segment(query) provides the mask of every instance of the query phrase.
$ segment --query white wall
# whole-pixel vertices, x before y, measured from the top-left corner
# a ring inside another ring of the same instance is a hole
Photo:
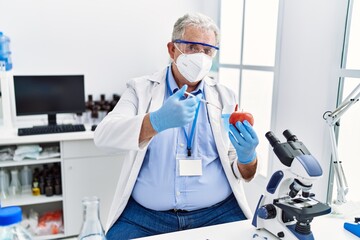
[[[325,111],[335,109],[336,103],[338,81],[336,70],[340,67],[346,12],[346,1],[328,0],[319,0],[315,1],[307,0],[298,1],[294,0],[285,1],[283,31],[281,42],[279,85],[277,95],[277,104],[275,128],[276,134],[282,137],[282,132],[288,128],[303,141],[313,155],[320,161],[324,171],[324,177],[313,185],[318,198],[325,202],[330,158],[331,154],[328,129],[322,116]]]
[[[275,88],[274,122],[272,130],[282,142],[286,141],[282,134],[284,130],[289,129],[305,144],[311,153],[315,156],[322,166],[324,175],[321,179],[315,182],[312,191],[316,194],[316,198],[325,202],[327,193],[331,152],[328,129],[322,116],[325,111],[334,109],[336,104],[338,81],[335,70],[339,68],[340,64],[346,12],[346,1],[328,0],[284,0],[281,42],[278,84]],[[255,181],[246,187],[246,191],[251,207],[255,209],[258,198],[265,190],[264,184],[268,181],[259,176]],[[273,172],[279,168],[283,168],[278,159],[272,154]]]
[[[86,84],[86,94],[93,94],[96,99],[103,92],[110,98],[113,93],[121,93],[125,88],[125,83],[128,79],[151,73],[164,67],[169,61],[166,45],[171,39],[172,28],[177,18],[188,12],[200,11],[210,15],[216,14],[215,8],[217,1],[210,3],[204,0],[199,1],[183,0],[174,1],[160,0],[155,1],[141,0],[50,0],[0,0],[0,30],[11,38],[11,48],[14,65],[13,70],[14,74],[85,74]]]
[[[15,74],[46,74],[83,73],[86,77],[86,94],[95,94],[105,93],[109,96],[114,92],[119,93],[123,91],[126,81],[130,78],[150,73],[163,67],[169,60],[165,44],[170,40],[172,27],[176,19],[187,11],[201,11],[217,19],[219,1],[198,1],[184,0],[174,1],[160,0],[156,1],[138,0],[129,1],[111,0],[49,0],[0,0],[0,29],[11,38]],[[309,149],[321,163],[324,171],[324,177],[316,183],[314,188],[318,199],[325,201],[326,196],[330,154],[328,131],[322,115],[325,111],[334,109],[336,103],[337,81],[334,70],[339,67],[346,9],[346,1],[330,0],[285,0],[281,44],[279,84],[276,90],[275,107],[275,121],[272,130],[283,140],[282,132],[289,128]],[[264,181],[260,181],[262,185],[248,192],[253,207],[260,193],[264,190]]]

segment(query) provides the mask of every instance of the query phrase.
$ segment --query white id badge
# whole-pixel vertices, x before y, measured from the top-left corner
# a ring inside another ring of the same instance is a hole
[[[202,160],[200,159],[179,159],[179,175],[182,176],[201,176],[202,174]]]

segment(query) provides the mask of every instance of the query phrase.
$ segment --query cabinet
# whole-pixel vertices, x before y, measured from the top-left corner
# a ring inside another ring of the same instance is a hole
[[[79,140],[77,141],[68,141],[62,143],[63,156],[65,193],[66,215],[65,219],[69,218],[72,221],[66,221],[65,224],[66,233],[70,235],[77,235],[81,227],[83,215],[81,201],[84,196],[96,196],[100,197],[100,216],[101,222],[105,225],[112,200],[115,190],[121,166],[121,162],[118,155],[108,155],[95,148],[93,140]]]
[[[62,210],[64,231],[63,233],[54,235],[39,236],[35,237],[36,240],[45,239],[55,239],[72,236],[77,236],[80,230],[83,218],[81,201],[83,197],[96,195],[100,198],[100,214],[101,222],[105,225],[110,206],[116,186],[121,166],[122,154],[110,154],[97,148],[93,142],[93,132],[85,132],[83,133],[73,133],[51,134],[39,136],[26,136],[22,137],[14,136],[0,136],[0,147],[29,144],[50,145],[59,146],[60,152],[60,157],[38,160],[8,161],[0,161],[0,168],[9,170],[15,168],[21,169],[25,165],[31,169],[40,168],[45,164],[49,165],[58,164],[61,166],[61,172],[62,194],[48,197],[44,195],[34,196],[31,193],[19,195],[5,199],[1,199],[1,206],[22,206],[23,212],[27,213],[32,209],[40,213],[57,210]]]

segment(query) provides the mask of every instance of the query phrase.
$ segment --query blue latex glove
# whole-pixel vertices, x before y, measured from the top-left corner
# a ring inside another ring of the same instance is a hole
[[[198,106],[199,100],[198,98],[188,97],[190,98],[182,99],[187,88],[187,85],[184,85],[183,87],[167,99],[163,105],[159,110],[150,113],[150,121],[153,127],[156,132],[160,132],[169,128],[181,127],[191,122],[194,118],[197,106]]]
[[[237,153],[238,158],[238,162],[242,164],[247,164],[251,162],[256,158],[256,154],[255,150],[259,142],[257,135],[254,130],[250,123],[246,120],[243,123],[239,121],[236,123],[236,127],[231,124],[229,125],[230,129],[229,136],[230,140],[235,148]]]

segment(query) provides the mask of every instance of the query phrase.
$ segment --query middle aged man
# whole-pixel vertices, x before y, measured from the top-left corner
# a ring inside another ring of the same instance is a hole
[[[241,220],[252,217],[242,188],[242,180],[248,181],[253,178],[257,168],[256,148],[258,141],[256,133],[247,121],[236,123],[236,128],[223,120],[222,115],[232,113],[236,104],[236,98],[232,91],[207,76],[210,70],[213,58],[219,48],[219,29],[210,18],[201,14],[187,14],[177,20],[174,26],[172,40],[167,47],[172,63],[161,71],[150,75],[131,80],[116,107],[97,127],[95,133],[96,146],[128,151],[122,167],[117,188],[111,208],[107,225],[107,240],[129,239]],[[205,100],[212,104],[205,104],[201,99]],[[188,96],[187,91],[195,96]]]

